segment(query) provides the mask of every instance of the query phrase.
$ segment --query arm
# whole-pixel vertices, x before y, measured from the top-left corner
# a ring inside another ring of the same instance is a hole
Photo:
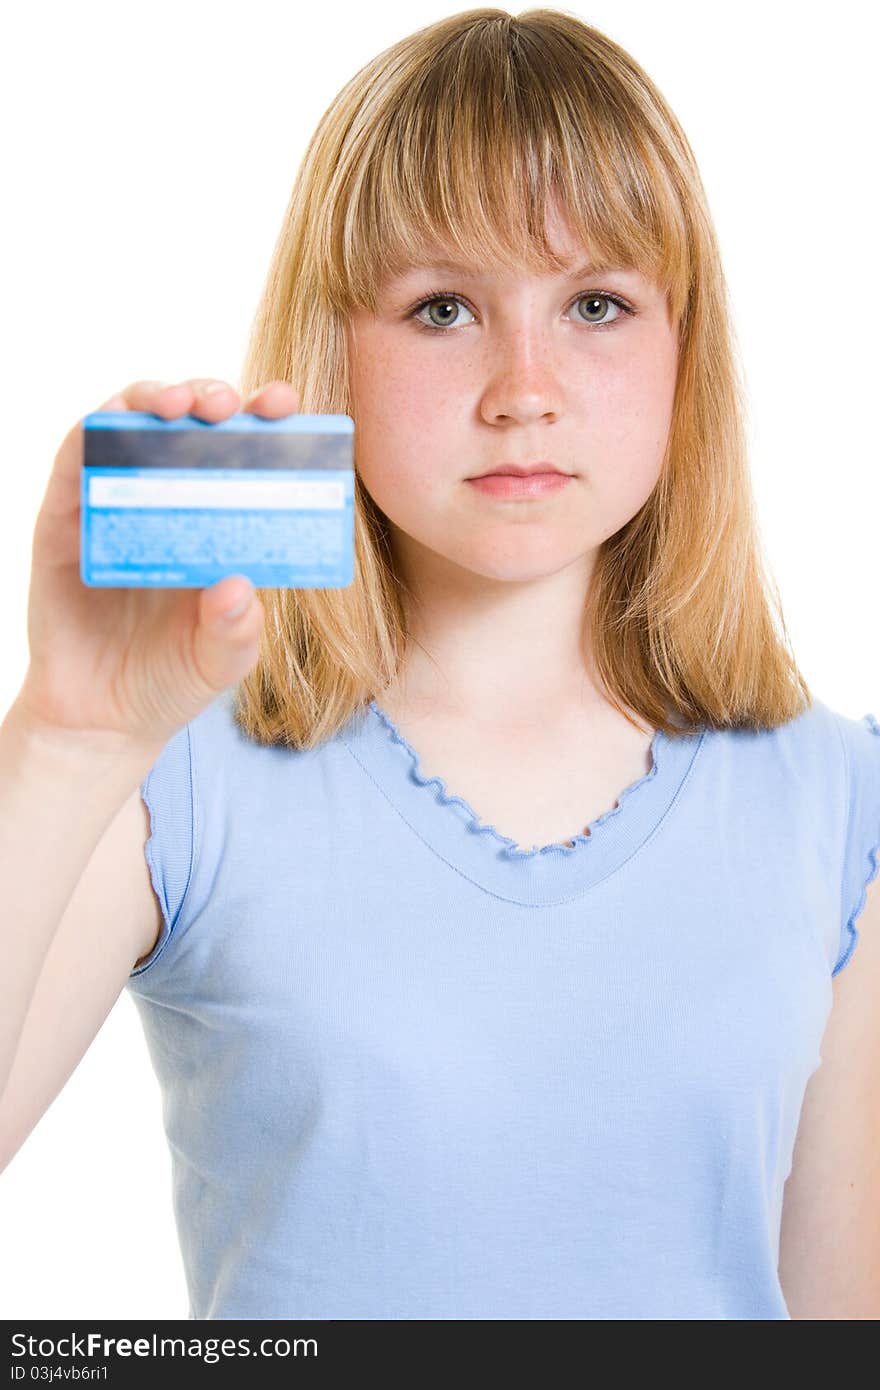
[[[37,731],[23,720],[14,704],[0,725],[0,880],[3,884],[3,911],[0,934],[3,968],[0,978],[0,1112],[26,1017],[50,947],[85,868],[108,827],[148,773],[151,763],[103,737],[71,739]]]
[[[798,1130],[792,1170],[785,1187],[780,1247],[779,1276],[792,1319],[818,1320],[875,1320],[880,1318],[880,874],[869,885],[859,921],[860,941],[849,962],[833,979],[833,1006],[821,1048],[822,1064],[808,1082]]]

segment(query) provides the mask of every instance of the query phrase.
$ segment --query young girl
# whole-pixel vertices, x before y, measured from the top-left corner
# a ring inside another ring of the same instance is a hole
[[[350,413],[356,425],[356,575],[349,588],[253,592],[240,574],[203,591],[88,590],[78,579],[80,425],[63,441],[36,526],[29,611],[30,669],[0,732],[3,882],[28,886],[4,927],[0,1134],[7,1163],[79,1060],[125,983],[137,1003],[162,1095],[192,1319],[711,1319],[876,1318],[880,1312],[875,1102],[880,1075],[880,881],[880,723],[846,717],[813,698],[790,652],[759,549],[726,287],[701,179],[677,119],[641,67],[609,39],[565,12],[477,9],[431,24],[370,61],[332,102],[309,145],[275,252],[240,386],[138,383],[103,405],[220,422],[237,409]],[[73,1013],[58,1003],[73,963],[82,981]]]

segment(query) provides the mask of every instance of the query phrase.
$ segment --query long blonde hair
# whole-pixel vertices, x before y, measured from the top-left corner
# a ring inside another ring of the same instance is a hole
[[[309,142],[294,184],[255,318],[239,385],[244,396],[271,379],[288,380],[298,390],[302,412],[349,413],[355,421],[355,580],[347,588],[258,590],[267,620],[258,662],[236,688],[236,719],[243,732],[260,742],[314,749],[394,680],[406,651],[407,621],[389,542],[388,523],[357,476],[357,425],[349,390],[346,321],[357,306],[376,312],[376,290],[386,272],[419,261],[427,245],[452,246],[473,262],[562,272],[545,239],[545,213],[552,200],[588,246],[593,264],[630,266],[664,289],[679,342],[678,374],[668,444],[659,481],[638,514],[599,547],[584,610],[585,632],[609,700],[671,736],[703,727],[769,729],[789,721],[813,702],[793,657],[776,587],[764,567],[747,457],[745,391],[740,377],[725,279],[704,189],[689,142],[664,98],[630,55],[602,33],[562,10],[531,9],[515,17],[497,8],[476,8],[442,19],[397,42],[362,67],[332,101]]]

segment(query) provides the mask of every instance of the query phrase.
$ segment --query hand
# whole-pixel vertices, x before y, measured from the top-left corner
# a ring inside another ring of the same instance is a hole
[[[69,430],[58,450],[34,530],[28,609],[29,667],[14,706],[23,726],[42,733],[87,739],[92,747],[106,735],[109,745],[160,751],[177,730],[190,721],[224,689],[241,680],[257,661],[264,620],[262,605],[244,576],[229,576],[206,589],[101,588],[84,585],[80,575],[80,497],[83,456],[82,419]],[[188,413],[211,424],[226,419],[241,407],[238,392],[227,383],[198,378],[172,385],[140,380],[106,401],[98,409],[148,411],[167,420]],[[299,397],[290,384],[273,380],[251,396],[241,409],[270,419],[298,411]],[[223,612],[248,595],[250,600],[240,617],[226,623]]]

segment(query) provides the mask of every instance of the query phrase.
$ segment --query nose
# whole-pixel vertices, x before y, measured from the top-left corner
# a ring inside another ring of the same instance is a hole
[[[481,399],[481,411],[484,419],[491,423],[508,420],[523,424],[546,419],[555,420],[563,410],[563,395],[561,383],[549,355],[520,339],[519,343],[493,354],[492,368]]]

